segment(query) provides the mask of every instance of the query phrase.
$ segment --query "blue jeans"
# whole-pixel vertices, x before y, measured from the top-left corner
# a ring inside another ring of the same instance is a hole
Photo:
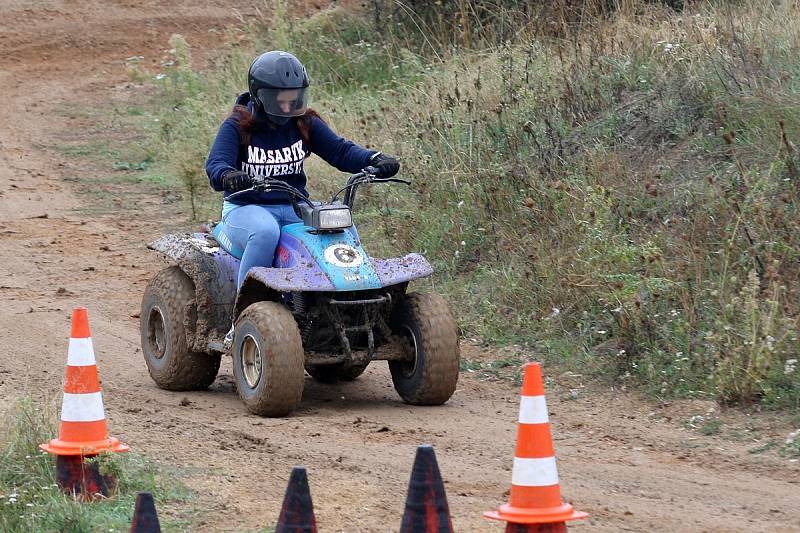
[[[290,204],[251,204],[233,207],[228,203],[223,211],[222,230],[229,239],[235,248],[244,249],[238,274],[237,285],[240,288],[248,271],[253,267],[260,266],[272,267],[274,255],[280,236],[280,228],[288,224],[301,222]]]

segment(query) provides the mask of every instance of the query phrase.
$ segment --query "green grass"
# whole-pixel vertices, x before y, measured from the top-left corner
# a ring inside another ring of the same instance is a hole
[[[759,454],[764,453],[768,451],[773,450],[779,446],[774,442],[771,441],[766,443],[759,445],[748,450],[748,453],[753,454]]]
[[[112,159],[119,154],[115,149],[108,146],[108,143],[101,141],[87,142],[75,144],[61,145],[59,148],[65,156],[77,158],[86,157],[94,159]]]
[[[703,425],[698,429],[703,435],[708,436],[716,435],[720,433],[722,428],[722,422],[718,419],[712,418],[704,421]]]
[[[781,448],[781,453],[792,458],[800,458],[800,430],[796,430],[789,435],[785,440]]]
[[[61,491],[56,484],[54,457],[38,449],[39,444],[48,441],[56,435],[55,414],[46,412],[29,401],[23,401],[5,415],[3,435],[0,439],[0,532],[54,532],[75,533],[127,531],[130,525],[136,494],[142,491],[153,492],[159,508],[170,508],[170,514],[160,513],[160,521],[165,530],[191,531],[191,515],[185,504],[191,499],[191,492],[176,479],[172,466],[152,463],[134,452],[98,456],[101,472],[114,472],[118,485],[117,493],[107,499],[90,503],[82,503]]]

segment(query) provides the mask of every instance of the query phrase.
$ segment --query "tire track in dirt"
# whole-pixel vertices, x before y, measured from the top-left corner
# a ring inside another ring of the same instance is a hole
[[[108,124],[55,113],[65,102],[104,108],[121,99],[142,98],[138,88],[126,82],[125,57],[140,55],[157,62],[172,32],[185,34],[201,61],[222,30],[239,19],[232,2],[217,0],[201,7],[183,0],[169,4],[146,0],[60,1],[10,0],[0,8],[0,98],[8,105],[0,106],[0,202],[0,300],[0,338],[8,353],[0,359],[0,396],[8,400],[27,394],[57,410],[72,306],[88,305],[111,430],[144,454],[184,470],[204,512],[201,531],[259,527],[275,521],[291,465],[307,465],[321,531],[393,531],[398,527],[415,446],[423,442],[434,444],[445,479],[455,527],[460,531],[501,531],[503,526],[482,520],[481,513],[504,501],[509,484],[519,392],[507,383],[482,381],[464,372],[453,400],[441,408],[413,408],[398,401],[385,364],[372,365],[357,382],[326,387],[307,379],[302,404],[293,416],[275,421],[248,415],[235,393],[229,359],[224,359],[218,380],[206,392],[174,393],[158,390],[149,378],[139,348],[137,311],[144,284],[162,265],[143,246],[170,226],[182,224],[177,208],[156,195],[121,184],[98,181],[111,171],[101,163],[66,158],[59,146],[88,141],[136,142],[129,134]],[[800,531],[800,469],[777,457],[748,454],[752,441],[736,442],[690,432],[656,408],[627,395],[590,391],[572,401],[557,387],[550,387],[548,396],[563,492],[592,517],[575,530],[620,531]],[[86,187],[105,189],[100,210],[87,210]],[[465,343],[461,348],[468,358],[485,359],[489,355]],[[234,5],[243,13],[254,13],[260,2]]]

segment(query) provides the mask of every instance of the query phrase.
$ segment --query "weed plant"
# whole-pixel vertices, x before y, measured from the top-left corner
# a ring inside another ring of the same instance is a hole
[[[6,415],[0,440],[0,532],[40,532],[85,533],[99,531],[127,531],[130,527],[136,494],[141,491],[152,492],[160,502],[179,502],[188,498],[189,492],[163,472],[163,466],[157,466],[132,453],[101,455],[94,459],[100,463],[100,472],[113,473],[117,482],[117,493],[108,499],[91,503],[82,503],[59,489],[56,482],[54,457],[40,450],[37,445],[52,439],[58,429],[49,421],[58,418],[52,413],[47,413],[25,400]],[[162,525],[181,527],[186,521],[168,519],[163,511],[160,517]],[[170,512],[171,517],[180,514]]]
[[[181,66],[170,71],[164,83],[163,150],[193,200],[193,213],[211,214],[219,210],[219,196],[211,193],[201,167],[217,127],[245,86],[247,62],[258,51],[279,46],[292,50],[307,65],[313,82],[314,105],[340,134],[401,157],[403,176],[414,180],[413,189],[364,190],[356,221],[373,255],[421,251],[436,265],[436,290],[447,294],[463,330],[492,342],[520,341],[565,364],[637,382],[656,396],[714,397],[724,402],[800,407],[797,330],[800,265],[797,137],[800,132],[800,26],[786,22],[800,19],[800,3],[755,1],[667,5],[642,1],[546,3],[461,1],[430,4],[384,0],[355,13],[335,8],[303,21],[251,25],[248,41],[229,47],[205,75]],[[312,192],[328,192],[343,178],[322,165],[307,165]]]

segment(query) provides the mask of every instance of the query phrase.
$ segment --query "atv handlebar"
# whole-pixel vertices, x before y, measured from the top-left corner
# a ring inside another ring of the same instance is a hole
[[[226,200],[231,201],[246,194],[254,192],[268,192],[273,191],[286,193],[295,208],[295,212],[299,212],[298,202],[303,202],[313,207],[313,202],[299,190],[283,181],[255,175],[252,187],[233,193],[226,197]],[[345,186],[334,194],[329,203],[338,202],[338,197],[341,193],[346,192],[343,203],[352,209],[357,188],[362,184],[377,183],[400,183],[411,186],[411,182],[397,178],[377,178],[378,169],[373,166],[369,166],[354,174],[349,177]]]
[[[226,200],[232,200],[247,193],[256,192],[269,192],[274,191],[288,193],[290,200],[295,205],[299,200],[312,205],[312,203],[304,194],[294,187],[283,181],[257,176],[253,178],[253,186],[247,189],[235,192],[227,197]]]
[[[331,203],[336,202],[340,193],[345,192],[344,202],[343,203],[352,209],[357,188],[362,184],[373,183],[387,183],[391,182],[411,185],[411,182],[397,178],[377,178],[378,169],[372,166],[368,166],[358,173],[351,175],[348,180],[346,186],[339,190],[331,199]]]

